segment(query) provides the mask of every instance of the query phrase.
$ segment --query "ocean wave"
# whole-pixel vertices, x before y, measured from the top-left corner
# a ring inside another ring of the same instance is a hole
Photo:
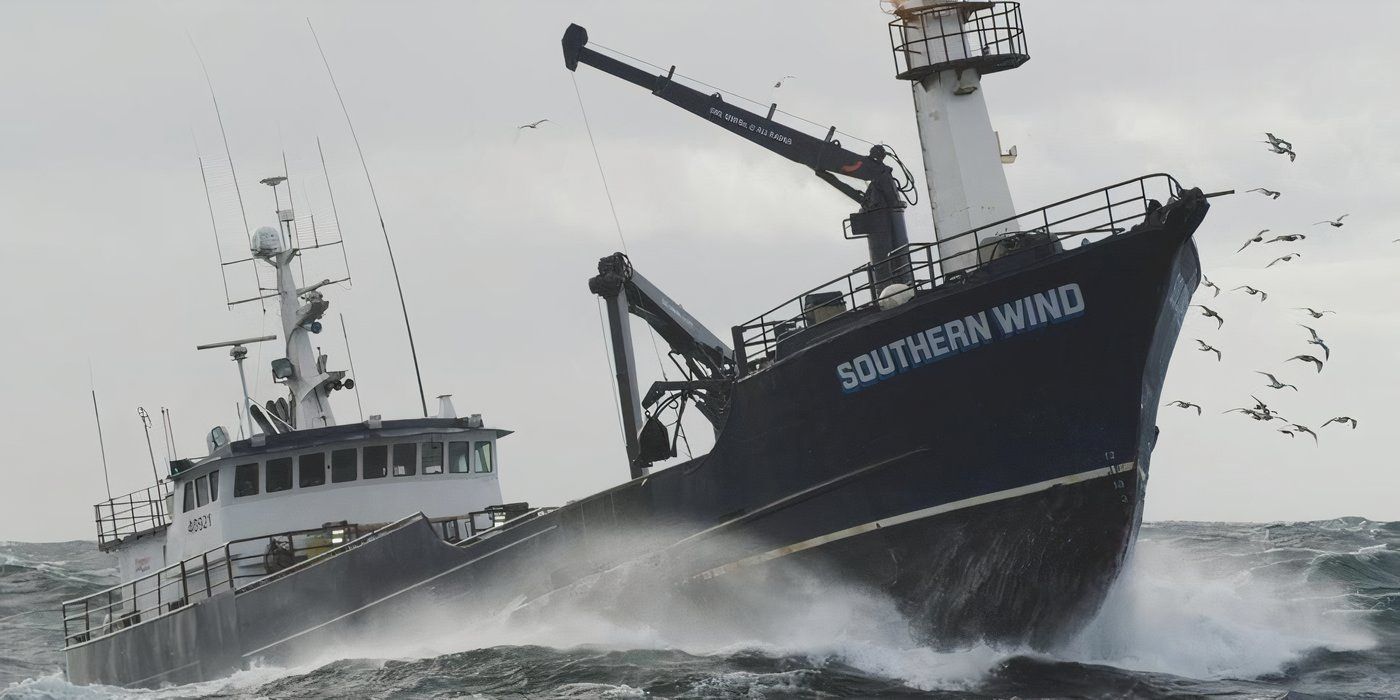
[[[257,667],[218,681],[145,692],[73,686],[62,677],[57,615],[27,615],[0,624],[0,698],[364,697],[783,697],[899,695],[941,697],[1035,695],[1277,695],[1288,690],[1331,696],[1400,696],[1400,523],[1338,517],[1313,523],[1147,523],[1131,560],[1098,617],[1072,642],[1051,653],[977,646],[948,651],[931,649],[912,641],[893,606],[876,595],[815,580],[796,587],[751,591],[732,602],[739,614],[721,615],[709,608],[677,609],[669,596],[649,600],[644,586],[601,580],[539,605],[491,616],[459,616],[434,632],[429,612],[367,642],[326,649],[324,657],[294,668]],[[4,610],[42,609],[72,591],[94,591],[113,582],[112,560],[89,543],[0,543],[0,581]]]

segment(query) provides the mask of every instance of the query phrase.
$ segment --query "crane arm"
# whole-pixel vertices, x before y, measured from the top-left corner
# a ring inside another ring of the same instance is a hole
[[[719,94],[706,94],[672,80],[674,67],[666,74],[654,74],[589,48],[587,30],[573,23],[565,32],[562,41],[566,67],[572,71],[582,63],[651,91],[654,95],[783,157],[811,168],[821,174],[834,174],[867,181],[874,181],[890,174],[890,167],[879,161],[885,152],[877,146],[880,153],[863,156],[843,148],[838,141],[833,140],[834,127],[823,140],[778,123],[769,116],[763,116],[725,102]],[[848,186],[842,187],[828,177],[822,178],[858,202],[863,199],[860,192]]]

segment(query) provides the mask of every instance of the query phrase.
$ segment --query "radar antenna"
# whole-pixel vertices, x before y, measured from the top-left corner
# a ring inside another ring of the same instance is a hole
[[[246,344],[276,340],[276,334],[229,341],[224,341],[196,346],[197,351],[231,346],[230,356],[237,364],[245,408],[250,405],[250,397],[248,392],[243,362],[246,358],[247,352]],[[248,416],[247,435],[252,436],[252,418],[250,412],[246,411],[243,413]]]

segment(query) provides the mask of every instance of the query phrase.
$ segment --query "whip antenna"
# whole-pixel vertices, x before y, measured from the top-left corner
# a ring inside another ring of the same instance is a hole
[[[161,482],[154,457],[152,444],[149,433],[152,424],[151,419],[147,411],[142,407],[138,406],[138,415],[142,423],[146,441],[148,446],[148,452],[153,472],[153,476],[157,485]]]
[[[415,373],[423,416],[429,417],[419,364],[405,300],[400,279],[385,222],[364,154],[342,95],[319,39],[309,18],[307,23],[324,64],[356,147],[369,188],[384,239],[400,302]]]
[[[248,236],[251,230],[248,224],[246,213],[246,208],[244,204],[221,113],[210,74],[204,61],[191,34],[187,30],[186,34],[204,75],[216,116],[220,131],[221,139],[229,165],[229,171],[232,179],[242,221],[244,236]],[[206,193],[206,198],[209,199],[208,182],[203,170],[203,162],[200,158],[201,171]],[[212,223],[214,218],[212,200],[209,203]],[[223,272],[222,252],[220,249],[221,276]],[[225,292],[227,301],[227,279],[224,275]],[[254,282],[261,285],[254,271]],[[215,225],[216,246],[217,248],[217,225]],[[265,306],[260,300],[260,305],[266,310]]]
[[[105,443],[103,437],[97,400],[95,390],[95,384],[92,378],[91,364],[89,365],[90,375],[90,389],[97,431],[97,435],[99,439],[99,445],[108,500],[112,501],[112,496],[108,471],[108,465],[105,450]]]

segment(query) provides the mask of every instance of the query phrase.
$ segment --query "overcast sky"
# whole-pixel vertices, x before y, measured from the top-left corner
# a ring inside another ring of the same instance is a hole
[[[171,408],[180,457],[201,454],[210,425],[236,426],[237,376],[225,352],[195,352],[195,344],[272,332],[278,322],[253,307],[227,312],[198,164],[224,158],[217,122],[189,36],[209,64],[252,226],[273,222],[271,199],[256,180],[282,171],[282,152],[319,218],[325,210],[315,139],[322,139],[353,275],[353,289],[333,288],[324,345],[333,367],[346,368],[338,314],[345,314],[366,413],[411,418],[419,406],[384,247],[354,149],[304,21],[313,19],[358,128],[394,243],[429,395],[454,393],[458,409],[517,432],[500,445],[506,498],[556,504],[615,483],[627,475],[595,300],[585,288],[598,258],[620,247],[558,38],[570,21],[588,26],[592,40],[871,140],[886,141],[913,159],[918,147],[908,86],[894,79],[884,21],[874,0],[738,2],[54,3],[0,3],[0,325],[6,338],[0,349],[0,540],[93,538],[92,508],[105,494],[89,395],[89,364],[99,397],[114,494],[148,486],[152,476],[136,408]],[[1208,190],[1265,186],[1285,192],[1276,202],[1251,193],[1219,200],[1197,237],[1207,274],[1225,289],[1248,283],[1271,293],[1267,303],[1237,293],[1206,301],[1227,317],[1226,328],[1192,315],[1172,365],[1165,395],[1204,404],[1205,416],[1164,408],[1146,512],[1151,519],[1277,520],[1345,516],[1400,519],[1400,465],[1394,456],[1400,336],[1400,144],[1397,133],[1400,4],[1352,1],[1344,12],[1303,1],[1131,3],[1029,0],[1024,7],[1032,61],[984,82],[995,126],[1021,158],[1007,169],[1017,207],[1027,209],[1143,173],[1165,171]],[[633,262],[717,333],[861,262],[864,246],[840,237],[851,204],[805,171],[616,80],[583,68],[577,77]],[[1327,427],[1318,446],[1224,411],[1253,393],[1312,428],[1336,414],[1357,417],[1360,430]],[[1284,358],[1311,350],[1299,321],[1316,326],[1334,350],[1323,373]],[[1250,232],[1306,232],[1303,243],[1236,250]],[[1266,129],[1292,139],[1300,155],[1293,165],[1257,143]],[[913,239],[933,236],[926,204],[910,212]],[[1302,387],[1296,395],[1263,389],[1259,369]],[[344,422],[359,419],[352,395],[341,391],[334,406]],[[255,372],[259,398],[274,396],[263,356]],[[1305,253],[1301,261],[1261,270],[1286,248]],[[637,337],[644,373],[656,374],[645,333]],[[1314,324],[1290,306],[1337,310]],[[1224,350],[1224,362],[1194,349],[1198,337]],[[1310,224],[1350,212],[1343,229]],[[152,436],[158,461],[166,456],[158,425]],[[519,134],[516,125],[544,118],[544,127]]]

